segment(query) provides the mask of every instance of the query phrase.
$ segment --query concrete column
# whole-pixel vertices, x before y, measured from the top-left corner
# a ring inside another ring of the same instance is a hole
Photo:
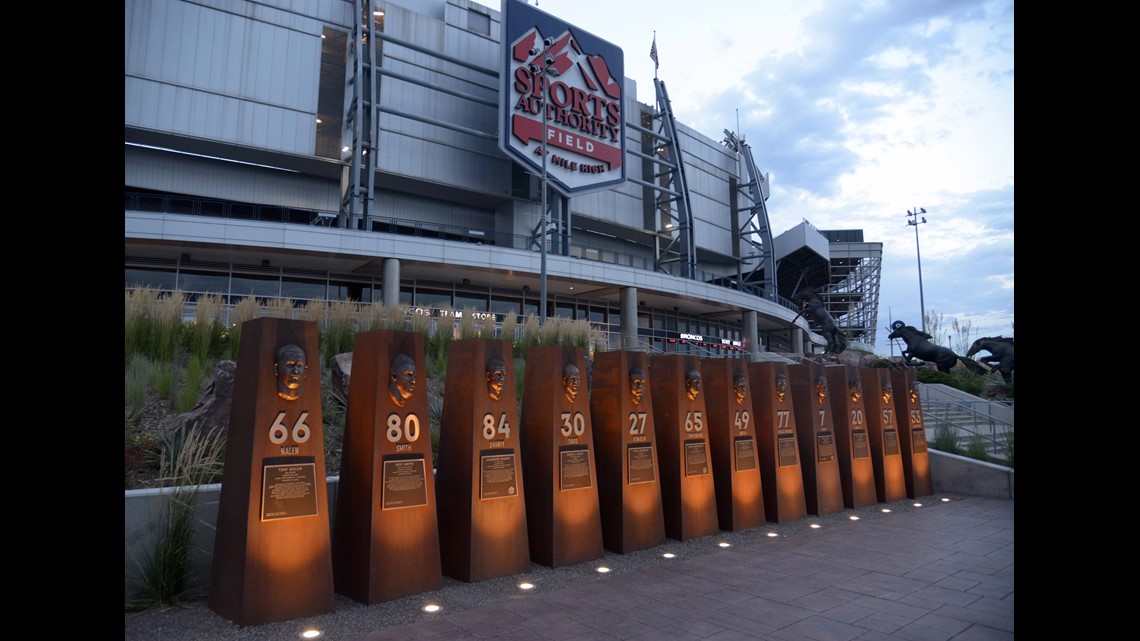
[[[798,327],[793,327],[792,332],[792,346],[795,354],[801,356],[804,354],[804,347],[805,335],[803,330]]]
[[[750,356],[750,360],[756,360],[756,356],[764,349],[758,340],[757,325],[757,312],[754,310],[745,310],[742,315],[743,339],[748,347],[748,353]]]
[[[638,348],[637,337],[637,315],[638,311],[637,296],[637,289],[633,287],[622,287],[621,292],[620,304],[621,318],[621,345],[623,350],[634,350]]]
[[[383,260],[382,300],[384,307],[393,307],[399,304],[400,284],[400,266],[399,259],[392,258],[388,258]]]

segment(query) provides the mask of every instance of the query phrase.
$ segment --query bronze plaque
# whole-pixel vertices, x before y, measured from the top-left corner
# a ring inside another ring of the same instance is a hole
[[[707,445],[705,441],[702,440],[698,441],[685,441],[685,472],[686,476],[697,476],[709,474],[709,469],[707,453]]]
[[[314,462],[289,464],[265,465],[263,471],[262,502],[261,520],[265,521],[317,515],[317,497],[314,491],[316,476]]]
[[[853,450],[853,458],[868,458],[871,456],[868,436],[866,430],[853,430],[851,435]]]
[[[653,463],[653,444],[629,444],[628,449],[628,484],[652,482],[656,481]]]
[[[798,456],[796,443],[794,434],[780,434],[777,439],[778,457],[778,463],[780,467],[798,465]]]
[[[480,499],[485,500],[490,499],[515,497],[518,493],[518,484],[515,472],[515,455],[513,450],[492,450],[493,454],[481,452],[480,459]]]
[[[589,447],[561,447],[559,451],[560,459],[560,487],[562,491],[588,488],[592,487],[592,479],[590,475]]]
[[[914,453],[927,453],[927,440],[925,435],[925,431],[922,427],[912,430],[912,445]]]
[[[821,432],[817,436],[818,462],[822,463],[836,461],[836,447],[834,437],[831,433]]]
[[[389,457],[385,457],[383,462],[382,491],[382,509],[387,510],[427,505],[426,480],[424,458],[420,456],[412,459]]]
[[[754,440],[752,437],[738,437],[734,439],[736,470],[741,471],[756,469],[757,463]]]
[[[893,429],[885,429],[883,432],[883,441],[884,455],[901,455],[897,430]]]

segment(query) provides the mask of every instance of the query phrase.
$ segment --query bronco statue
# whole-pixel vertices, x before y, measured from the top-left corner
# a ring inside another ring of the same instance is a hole
[[[934,363],[939,371],[948,372],[961,358],[948,348],[936,345],[930,342],[931,335],[901,321],[895,321],[891,326],[892,332],[888,335],[889,339],[901,338],[907,346],[902,353],[904,363],[909,365],[912,358]]]
[[[980,351],[990,351],[990,356],[985,356],[976,360],[999,370],[1004,381],[1008,384],[1012,382],[1012,374],[1014,367],[1014,338],[1000,337],[983,337],[974,341],[966,354],[968,358],[973,356]]]
[[[813,320],[818,327],[820,334],[826,338],[827,342],[825,349],[825,354],[837,354],[843,352],[847,346],[847,340],[845,335],[838,327],[834,319],[828,311],[824,302],[817,294],[809,290],[803,290],[797,296],[801,305],[801,310],[792,323],[800,316]]]

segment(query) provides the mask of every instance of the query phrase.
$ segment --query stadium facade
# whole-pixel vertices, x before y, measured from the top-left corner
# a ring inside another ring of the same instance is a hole
[[[806,221],[774,237],[768,219],[769,178],[757,170],[748,143],[733,131],[716,141],[675,120],[664,81],[655,80],[648,103],[639,102],[637,83],[616,72],[611,114],[621,113],[622,128],[607,128],[613,148],[604,166],[585,162],[550,138],[570,122],[537,107],[543,136],[520,146],[542,158],[541,169],[503,151],[507,48],[501,45],[511,11],[540,13],[542,35],[572,34],[575,65],[556,70],[554,36],[538,41],[544,65],[530,69],[565,81],[590,65],[591,35],[520,2],[498,11],[467,0],[126,0],[125,13],[125,285],[223,295],[231,305],[240,299],[347,300],[507,315],[540,314],[587,320],[608,335],[609,347],[756,358],[765,352],[800,354],[822,351],[825,340],[800,312],[799,295],[818,293],[854,348],[874,346],[882,244],[864,241],[860,229],[818,230]],[[560,183],[558,171],[598,166],[600,186]],[[622,70],[619,51],[609,70]],[[549,140],[555,154],[538,151]]]

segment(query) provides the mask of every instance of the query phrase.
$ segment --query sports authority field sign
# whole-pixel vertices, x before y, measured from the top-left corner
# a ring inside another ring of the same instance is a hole
[[[620,48],[518,0],[503,0],[503,65],[500,95],[500,148],[513,159],[537,175],[543,171],[543,154],[546,154],[546,175],[552,186],[566,196],[605,189],[625,181],[624,150],[625,145],[623,101],[624,56]]]

